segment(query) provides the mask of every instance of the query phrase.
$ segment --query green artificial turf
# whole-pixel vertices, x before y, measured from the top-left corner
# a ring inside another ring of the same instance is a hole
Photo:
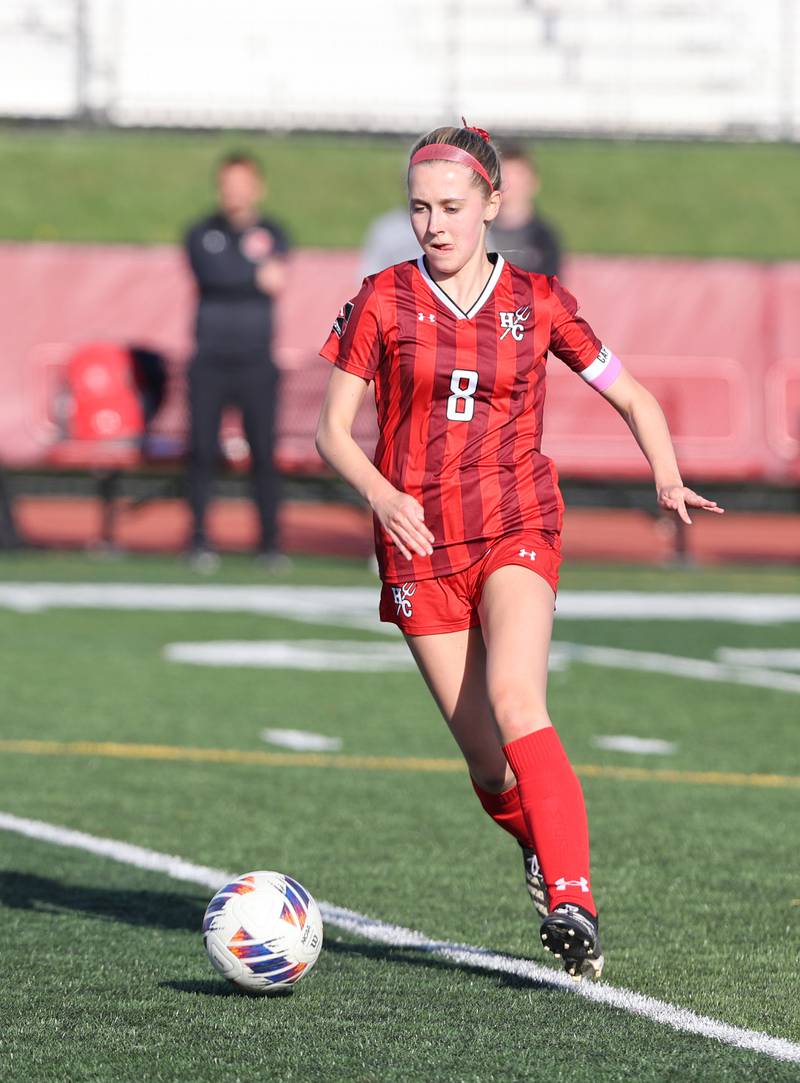
[[[188,222],[207,210],[212,198],[211,179],[215,161],[232,148],[250,148],[265,162],[270,184],[269,208],[287,225],[295,242],[302,246],[357,247],[375,215],[404,201],[403,177],[410,138],[293,134],[147,132],[0,127],[3,185],[0,191],[0,237],[7,239],[155,243],[177,241]],[[800,217],[795,213],[800,167],[796,146],[543,139],[535,147],[543,184],[540,208],[560,227],[568,250],[580,252],[795,259],[800,249]]]
[[[292,570],[277,575],[264,571],[250,555],[223,554],[218,569],[207,575],[194,573],[184,555],[147,555],[121,552],[108,554],[41,549],[37,550],[0,551],[0,581],[63,581],[176,583],[259,584],[282,583],[375,586],[378,580],[365,561],[358,558],[342,559],[292,554]],[[560,589],[688,591],[796,593],[800,591],[800,568],[785,565],[731,564],[709,567],[636,565],[566,561],[561,570]]]
[[[288,999],[264,1001],[236,995],[211,971],[197,929],[211,891],[94,856],[0,831],[0,912],[4,982],[0,986],[0,1059],[3,1082],[152,1080],[459,1081],[776,1080],[796,1080],[798,1067],[680,1032],[542,985],[363,940],[329,926],[319,964]],[[442,938],[543,961],[515,844],[482,814],[464,774],[322,766],[179,762],[0,751],[0,810],[135,843],[237,873],[272,867],[295,875],[320,899]],[[161,650],[173,640],[376,638],[368,632],[246,614],[57,609],[24,613],[1,609],[0,739],[96,741],[264,751],[263,727],[293,727],[341,738],[343,754],[455,759],[455,750],[417,674],[203,668],[166,662]],[[797,789],[583,776],[593,838],[593,880],[602,911],[608,981],[741,1027],[800,1042],[796,981],[800,910],[796,877]],[[800,776],[796,694],[576,664],[550,676],[550,709],[575,764]],[[717,622],[577,621],[556,619],[555,639],[712,659],[719,646],[796,647],[798,625],[747,626]],[[100,564],[82,558],[25,556],[0,561],[0,580],[191,581],[181,565],[165,558]],[[691,574],[575,568],[571,589],[662,584],[664,589],[789,589],[788,580],[755,569]],[[296,582],[341,585],[371,582],[359,565],[309,560],[296,564]],[[624,733],[676,742],[675,753],[660,758],[598,750],[594,736]],[[247,561],[223,562],[222,582],[261,583]]]

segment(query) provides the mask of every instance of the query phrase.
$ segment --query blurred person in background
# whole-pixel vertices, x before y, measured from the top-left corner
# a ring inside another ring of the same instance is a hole
[[[497,216],[488,231],[488,248],[500,253],[506,259],[526,271],[548,275],[559,275],[561,270],[561,246],[558,232],[535,212],[535,200],[541,187],[539,177],[532,158],[521,144],[505,143],[501,148],[503,179],[502,202]]]
[[[0,471],[0,549],[15,549],[22,545],[17,531],[14,520],[11,497],[1,468]]]
[[[416,259],[420,254],[421,250],[411,227],[407,205],[403,205],[391,209],[378,217],[370,225],[362,247],[359,280],[395,264],[410,259]]]
[[[272,354],[274,303],[286,283],[289,242],[282,227],[259,210],[267,191],[260,162],[246,152],[225,156],[216,173],[218,208],[189,229],[185,239],[185,248],[198,293],[195,352],[189,368],[190,435],[188,473],[188,495],[192,516],[191,561],[198,571],[212,571],[219,560],[209,544],[206,528],[206,514],[219,457],[219,429],[224,408],[231,404],[240,410],[252,461],[254,492],[259,518],[258,560],[269,570],[282,571],[290,562],[279,550],[277,538],[278,477],[274,461],[274,452],[279,376]]]

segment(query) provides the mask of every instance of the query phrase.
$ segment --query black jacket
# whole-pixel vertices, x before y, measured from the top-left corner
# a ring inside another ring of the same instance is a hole
[[[488,244],[490,248],[498,251],[511,263],[530,272],[548,275],[556,275],[560,273],[561,259],[561,246],[557,231],[548,223],[537,216],[518,229],[503,229],[493,222],[488,235]]]
[[[289,250],[288,238],[282,228],[273,220],[261,216],[254,226],[242,232],[235,230],[221,213],[217,212],[192,226],[185,237],[185,247],[199,293],[195,332],[198,354],[209,354],[261,356],[269,358],[273,332],[273,299],[261,291],[256,284],[256,272],[259,264],[269,256],[285,256]]]

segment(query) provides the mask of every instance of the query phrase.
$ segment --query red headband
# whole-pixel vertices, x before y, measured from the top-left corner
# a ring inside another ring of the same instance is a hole
[[[444,160],[466,165],[484,179],[491,190],[495,189],[485,168],[475,157],[465,150],[446,143],[436,143],[423,146],[413,155],[410,161],[410,167],[422,162],[433,160]]]

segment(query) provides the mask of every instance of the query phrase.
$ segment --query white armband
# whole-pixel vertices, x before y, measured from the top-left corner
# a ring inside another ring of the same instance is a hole
[[[598,391],[603,392],[616,380],[622,369],[621,361],[611,351],[607,346],[603,345],[596,359],[583,370],[579,374],[586,382],[590,384]]]

